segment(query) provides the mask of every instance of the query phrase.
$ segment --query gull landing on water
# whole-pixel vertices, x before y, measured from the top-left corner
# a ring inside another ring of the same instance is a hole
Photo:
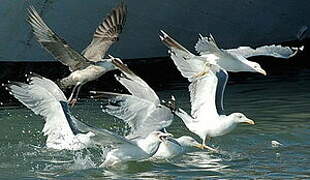
[[[160,38],[163,43],[170,49],[169,53],[172,59],[178,58],[182,58],[186,60],[193,61],[202,61],[201,63],[213,64],[218,66],[230,72],[256,72],[265,75],[267,74],[265,70],[263,70],[259,64],[255,62],[247,60],[246,58],[254,56],[271,56],[279,58],[283,58],[287,59],[297,54],[297,52],[303,50],[303,46],[298,48],[296,47],[290,47],[278,45],[268,45],[260,47],[254,49],[250,47],[242,46],[238,48],[225,50],[218,47],[212,35],[209,37],[203,37],[201,34],[198,41],[195,46],[195,50],[199,53],[199,56],[194,55],[163,31],[159,31],[161,32]]]
[[[183,110],[179,108],[175,112],[176,115],[181,118],[188,129],[199,136],[203,140],[201,145],[206,145],[206,141],[212,137],[221,136],[226,134],[233,130],[237,125],[239,123],[243,123],[254,124],[254,121],[249,119],[242,113],[233,113],[229,115],[224,115],[223,100],[223,96],[228,76],[227,72],[223,69],[215,65],[218,58],[214,55],[210,56],[208,60],[213,61],[212,64],[208,62],[201,56],[196,56],[192,54],[182,46],[167,35],[165,34],[160,38],[170,49],[171,58],[176,66],[183,76],[188,79],[191,83],[189,87],[191,108],[191,115],[189,115]]]
[[[104,146],[111,146],[112,150],[107,155],[101,167],[113,166],[114,165],[121,162],[143,160],[149,158],[157,151],[159,144],[166,141],[171,135],[170,133],[164,133],[160,131],[155,131],[151,132],[144,137],[136,138],[131,140],[104,129],[95,128],[80,121],[71,115],[67,102],[67,100],[63,93],[55,83],[50,80],[38,75],[32,73],[27,76],[29,83],[13,82],[4,85],[9,92],[18,100],[28,108],[32,110],[36,114],[44,117],[45,123],[43,130],[44,135],[47,136],[46,145],[49,148],[60,150],[64,149],[71,150],[77,150],[87,148],[95,145]]]
[[[64,78],[60,81],[60,86],[63,88],[74,86],[69,99],[68,99],[72,106],[76,103],[81,86],[88,82],[98,78],[107,72],[115,69],[115,68],[109,59],[102,59],[105,55],[111,45],[118,40],[119,36],[123,29],[126,19],[127,9],[124,3],[121,3],[108,15],[98,27],[94,33],[92,41],[84,51],[81,54],[72,49],[68,44],[49,28],[32,6],[28,10],[28,21],[37,40],[42,46],[58,60],[65,65],[68,66],[70,71],[72,72],[68,77]]]
[[[193,80],[192,81],[189,87],[190,94],[191,110],[191,115],[188,115],[183,109],[179,109],[174,113],[181,118],[189,130],[196,134],[203,140],[202,144],[205,145],[208,139],[215,137],[224,135],[230,132],[236,127],[238,123],[243,123],[254,124],[254,121],[248,118],[242,113],[233,113],[229,115],[224,115],[217,112],[221,109],[217,109],[215,101],[216,101],[216,95],[218,80],[217,73],[224,70],[219,68],[215,65],[212,65],[209,70],[207,74]],[[224,98],[220,97],[221,101]],[[182,70],[185,71],[185,69]]]

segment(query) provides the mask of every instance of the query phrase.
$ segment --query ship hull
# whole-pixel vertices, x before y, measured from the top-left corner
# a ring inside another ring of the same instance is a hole
[[[206,0],[176,1],[172,0],[142,1],[124,1],[128,6],[128,16],[124,32],[120,35],[120,41],[114,44],[108,53],[126,59],[162,57],[167,55],[167,49],[160,41],[158,35],[159,30],[164,30],[192,52],[199,33],[205,35],[212,33],[221,48],[231,48],[246,44],[254,47],[265,44],[278,44],[282,42],[297,40],[296,36],[301,27],[310,26],[310,4],[308,0],[301,0],[297,1],[285,0],[254,1],[250,0],[220,0],[216,1]],[[80,52],[85,48],[90,41],[95,28],[118,2],[114,0],[56,0],[48,0],[44,1],[34,0],[27,1],[13,0],[1,0],[0,13],[2,19],[0,25],[0,61],[54,61],[53,57],[46,52],[35,40],[26,21],[26,10],[29,5],[33,5],[41,14],[46,23],[75,49]],[[305,37],[309,37],[309,32]]]

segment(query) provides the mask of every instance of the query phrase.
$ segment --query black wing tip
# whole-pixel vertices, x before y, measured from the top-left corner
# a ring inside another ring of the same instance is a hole
[[[100,99],[98,98],[104,99],[108,99],[118,96],[119,94],[111,92],[99,91],[89,91],[90,94],[94,94],[90,97],[93,99]]]
[[[6,89],[4,90],[11,91],[12,90],[12,86],[16,86],[21,87],[24,85],[25,85],[25,83],[14,81],[7,81],[7,83],[3,83],[0,85]]]

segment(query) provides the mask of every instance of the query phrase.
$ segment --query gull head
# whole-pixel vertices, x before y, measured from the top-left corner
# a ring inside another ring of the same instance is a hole
[[[254,121],[246,117],[244,114],[240,113],[233,113],[230,115],[235,123],[245,123],[253,125],[256,123]]]
[[[266,71],[261,67],[259,63],[253,62],[251,61],[247,61],[247,63],[250,67],[250,71],[259,73],[264,75],[265,77],[267,75]]]

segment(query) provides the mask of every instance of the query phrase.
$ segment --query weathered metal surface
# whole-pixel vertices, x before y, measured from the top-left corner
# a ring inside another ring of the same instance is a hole
[[[174,37],[192,51],[199,33],[206,34],[212,33],[221,47],[234,47],[242,45],[258,46],[264,44],[280,43],[285,41],[296,40],[297,33],[302,26],[310,26],[310,4],[309,0],[294,1],[290,0],[270,0],[266,1],[250,0],[193,0],[187,1],[165,0],[148,1],[140,0],[125,1],[128,6],[128,15],[126,27],[120,38],[119,42],[112,46],[109,53],[126,59],[158,57],[167,56],[167,49],[159,42],[158,32],[161,28]],[[120,1],[112,0],[23,0],[1,0],[0,11],[0,61],[33,61],[54,60],[34,39],[26,20],[26,10],[29,5],[34,5],[42,15],[47,24],[70,44],[75,50],[82,51],[90,41],[96,27],[111,9],[117,5]],[[306,33],[308,38],[310,33]]]

